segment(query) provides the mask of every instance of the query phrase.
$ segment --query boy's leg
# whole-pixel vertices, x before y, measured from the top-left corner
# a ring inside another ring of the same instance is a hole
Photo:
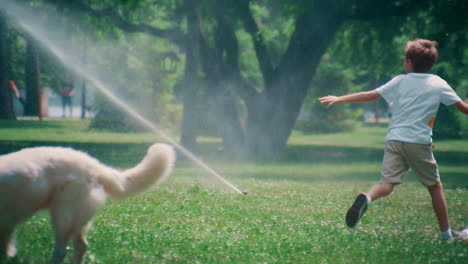
[[[361,193],[356,197],[355,201],[346,214],[346,224],[351,228],[357,225],[369,206],[371,202],[377,199],[391,194],[395,185],[402,182],[402,178],[409,168],[409,167],[401,153],[402,151],[403,143],[396,141],[388,141],[386,144],[384,154],[382,170],[382,178],[380,183],[374,186],[366,193]]]
[[[381,183],[376,185],[375,185],[366,193],[372,201],[374,201],[382,197],[384,197],[390,195],[393,191],[395,184],[393,183]]]
[[[422,184],[426,186],[431,196],[433,208],[437,218],[442,236],[443,240],[448,240],[455,238],[465,239],[466,236],[459,232],[452,231],[450,228],[448,216],[448,211],[442,184],[440,178],[437,164],[432,152],[432,149],[430,145],[412,144],[408,144],[407,148],[408,158],[411,165],[411,168]]]
[[[381,183],[376,185],[375,185],[366,193],[362,193],[357,196],[354,203],[347,212],[346,217],[346,223],[348,227],[352,228],[357,225],[369,206],[371,202],[377,199],[388,195],[392,193],[395,184],[391,183]]]
[[[432,185],[427,187],[431,196],[432,200],[432,205],[439,223],[440,231],[443,232],[448,230],[449,228],[448,211],[444,193],[443,188],[441,182],[436,183],[438,184]]]

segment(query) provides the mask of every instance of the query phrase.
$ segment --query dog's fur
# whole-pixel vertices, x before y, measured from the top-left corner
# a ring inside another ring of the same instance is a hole
[[[82,263],[87,247],[87,243],[84,233],[88,224],[97,211],[104,203],[107,196],[114,198],[124,198],[143,191],[166,178],[171,171],[175,160],[174,150],[167,144],[154,144],[148,150],[147,154],[141,162],[133,168],[120,172],[102,164],[97,160],[82,152],[68,148],[54,147],[44,147],[28,148],[11,154],[0,156],[0,261],[7,256],[15,256],[16,249],[12,239],[15,226],[22,221],[26,220],[39,210],[46,209],[50,212],[52,226],[55,234],[55,247],[50,263],[61,263],[65,256],[67,243],[71,238],[74,248],[73,262]]]

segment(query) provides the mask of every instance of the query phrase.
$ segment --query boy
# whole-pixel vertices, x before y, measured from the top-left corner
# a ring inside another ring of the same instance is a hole
[[[366,193],[360,193],[346,215],[346,223],[351,228],[356,226],[372,201],[391,194],[396,184],[400,184],[405,173],[411,168],[421,183],[427,187],[432,199],[432,203],[439,225],[443,240],[449,240],[453,238],[463,238],[463,233],[452,231],[449,226],[448,213],[443,187],[439,177],[438,168],[432,152],[432,144],[431,131],[440,103],[447,105],[455,105],[463,114],[468,115],[468,104],[462,101],[444,80],[437,76],[428,73],[436,61],[439,53],[436,48],[437,42],[422,39],[415,39],[406,43],[405,51],[404,68],[407,74],[399,75],[384,85],[372,91],[362,92],[341,96],[326,96],[318,99],[322,103],[328,104],[326,108],[337,104],[357,102],[369,102],[383,97],[391,105],[392,117],[388,129],[383,161],[381,182],[373,187]]]

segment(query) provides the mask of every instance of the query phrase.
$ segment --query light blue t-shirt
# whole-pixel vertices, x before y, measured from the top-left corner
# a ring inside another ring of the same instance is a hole
[[[409,73],[396,76],[387,83],[376,89],[376,90],[389,104],[392,115],[388,130],[386,137],[386,141],[395,140],[412,143],[429,144],[432,142],[432,127],[440,104],[442,103],[447,106],[457,103],[461,100],[450,86],[443,79],[436,75],[424,73]]]

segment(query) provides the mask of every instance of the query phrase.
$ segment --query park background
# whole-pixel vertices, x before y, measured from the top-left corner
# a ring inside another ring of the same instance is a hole
[[[91,80],[98,79],[115,95],[249,194],[242,198],[232,192],[180,154],[174,175],[162,186],[147,194],[124,201],[110,201],[98,215],[90,232],[90,252],[86,263],[359,263],[466,263],[468,251],[465,242],[441,243],[427,192],[409,172],[406,183],[392,196],[374,205],[356,231],[344,227],[343,215],[355,195],[378,181],[386,126],[390,114],[384,100],[368,104],[341,105],[328,110],[317,103],[318,96],[371,90],[403,72],[403,49],[406,41],[419,37],[439,42],[439,60],[431,72],[440,75],[465,100],[468,92],[468,17],[468,2],[436,0],[367,1],[363,0],[319,1],[239,0],[93,1],[18,0],[0,2],[0,153],[5,154],[25,147],[52,145],[73,147],[87,152],[109,165],[123,169],[133,166],[144,154],[146,147],[156,141],[165,141],[154,131],[150,131],[99,90]],[[446,189],[452,225],[457,229],[467,226],[468,119],[453,108],[441,106],[434,128],[435,152]],[[42,263],[50,254],[52,242],[46,213],[27,222],[18,236],[20,251],[12,263]],[[75,114],[70,120],[59,120],[57,112],[45,111],[61,104],[59,95],[65,75],[71,76],[77,92],[74,96]],[[21,104],[13,92],[9,80],[14,80],[25,102]],[[57,49],[65,54],[66,59],[57,57]]]

